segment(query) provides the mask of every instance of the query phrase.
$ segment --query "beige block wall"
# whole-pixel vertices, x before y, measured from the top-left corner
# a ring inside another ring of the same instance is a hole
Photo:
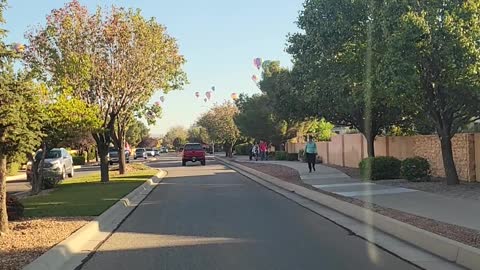
[[[328,152],[329,146],[329,142],[318,142],[317,145],[318,156],[321,158],[322,162],[328,164],[329,162],[329,156]]]
[[[388,156],[389,154],[388,137],[378,137],[377,135],[377,137],[374,144],[375,156]]]
[[[361,134],[348,134],[344,135],[344,155],[345,165],[343,166],[357,168],[359,163],[363,158],[364,152],[364,136]]]
[[[475,181],[475,155],[474,138],[473,134],[458,134],[452,138],[452,143],[453,153],[455,165],[460,179],[470,181]],[[430,135],[428,136],[414,136],[414,155],[426,158],[430,162],[433,176],[445,177],[445,172],[443,163],[439,137],[435,135]]]
[[[480,182],[480,134],[474,134],[474,149],[475,167],[476,177],[476,181]]]
[[[340,135],[341,136],[336,136],[332,137],[331,141],[329,144],[328,154],[329,158],[329,164],[339,165],[340,166],[344,166],[344,157],[343,155],[344,151],[343,142],[344,136]]]
[[[414,137],[408,136],[391,136],[393,137],[389,137],[389,155],[393,157],[395,157],[401,160],[414,156],[414,144],[415,142]]]

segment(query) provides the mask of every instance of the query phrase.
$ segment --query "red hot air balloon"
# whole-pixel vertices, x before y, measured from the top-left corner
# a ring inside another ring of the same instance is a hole
[[[207,91],[205,94],[208,100],[212,99],[211,98],[212,91],[211,93],[211,91]]]
[[[231,96],[232,100],[237,100],[238,98],[238,94],[236,93],[232,93]]]
[[[252,79],[256,84],[258,80],[258,77],[255,75],[252,75]]]
[[[156,102],[155,103],[156,106],[160,106],[162,104],[158,101]]]
[[[198,99],[200,95],[200,92],[195,92],[195,95]]]

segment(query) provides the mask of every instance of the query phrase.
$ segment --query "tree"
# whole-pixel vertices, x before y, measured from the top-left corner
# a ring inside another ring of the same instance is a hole
[[[404,104],[413,107],[417,115],[427,117],[428,121],[433,122],[441,144],[442,156],[448,184],[457,184],[459,181],[453,158],[451,139],[460,128],[480,117],[480,78],[478,72],[480,65],[480,16],[480,7],[475,0],[465,1],[405,1],[401,7],[402,13],[398,16],[391,16],[390,23],[396,26],[389,37],[389,49],[386,55],[391,64],[385,72],[385,77],[391,78],[392,88],[398,91],[397,96],[406,96],[409,102]],[[398,12],[398,8],[391,11],[386,17]]]
[[[274,109],[267,94],[254,95],[250,97],[242,94],[236,102],[239,112],[235,118],[235,122],[242,134],[248,137],[259,140],[262,139],[271,142],[278,148],[283,141],[287,139],[287,135],[288,125],[287,121],[278,118],[274,113]]]
[[[126,140],[130,145],[134,146],[138,146],[141,141],[149,135],[149,130],[147,126],[141,121],[137,119],[133,119],[127,128],[126,135]]]
[[[2,41],[6,31],[0,28],[0,236],[8,232],[8,221],[6,199],[6,181],[7,159],[12,156],[20,152],[26,153],[32,151],[39,142],[41,137],[40,126],[39,111],[40,105],[38,92],[36,90],[31,79],[24,73],[15,73],[13,67],[14,59],[20,55],[13,51]],[[4,24],[3,13],[6,6],[6,1],[0,0],[0,24]]]
[[[384,61],[384,54],[386,50],[385,30],[381,16],[387,1],[314,0],[307,0],[298,20],[298,27],[304,31],[290,36],[287,51],[294,57],[294,67],[292,71],[292,77],[294,88],[294,95],[288,96],[298,100],[305,108],[305,113],[301,116],[318,117],[323,117],[337,125],[350,126],[359,130],[365,137],[367,141],[367,152],[370,157],[374,156],[374,138],[392,125],[401,126],[404,121],[402,108],[396,100],[383,81],[379,79],[381,70],[391,64]]]
[[[197,143],[210,143],[210,138],[208,137],[208,133],[206,129],[203,127],[197,126],[193,126],[188,129],[188,142]]]
[[[197,122],[197,125],[204,127],[207,131],[209,137],[213,143],[219,143],[223,144],[227,157],[232,157],[233,153],[233,147],[238,139],[240,138],[240,132],[235,124],[234,119],[238,115],[238,110],[236,106],[231,103],[227,102],[221,105],[217,105],[212,108],[206,113],[201,116]]]
[[[144,148],[150,148],[157,147],[159,144],[159,139],[150,137],[146,137],[144,138],[143,138],[141,142],[140,142],[138,146]]]
[[[99,8],[95,14],[90,15],[87,8],[80,5],[77,0],[73,0],[60,9],[54,10],[47,17],[46,26],[38,28],[27,35],[30,42],[26,58],[32,70],[42,74],[44,79],[60,89],[68,87],[74,89],[73,95],[88,104],[99,108],[98,118],[102,119],[102,127],[92,134],[97,144],[101,167],[101,179],[104,183],[109,180],[108,161],[108,149],[114,135],[114,143],[123,151],[126,128],[135,112],[142,111],[155,90],[160,89],[166,91],[177,88],[183,84],[185,75],[179,68],[184,62],[183,56],[179,55],[175,40],[167,35],[164,28],[153,20],[145,20],[138,11],[120,9],[113,7],[109,13],[104,12]],[[122,161],[124,156],[120,155]]]
[[[164,139],[164,143],[165,143],[170,146],[173,146],[177,148],[181,147],[188,142],[188,132],[184,127],[180,126],[175,126],[177,127],[173,127],[165,134]]]

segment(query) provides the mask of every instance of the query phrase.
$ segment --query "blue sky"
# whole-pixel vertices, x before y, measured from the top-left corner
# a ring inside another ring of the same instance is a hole
[[[108,6],[113,4],[118,6],[140,8],[146,17],[155,17],[158,22],[166,26],[169,34],[177,39],[181,53],[187,58],[187,63],[184,67],[190,82],[183,90],[171,92],[165,96],[164,115],[155,126],[150,126],[151,134],[155,136],[166,133],[171,126],[181,125],[187,127],[191,125],[199,115],[214,104],[229,100],[231,92],[252,94],[260,92],[250,78],[253,74],[260,75],[253,65],[253,58],[258,57],[265,59],[280,60],[282,65],[290,66],[290,56],[285,52],[286,34],[298,31],[295,22],[304,0],[245,0],[241,1],[223,0],[177,0],[173,1],[159,0],[103,0],[99,1],[87,0],[79,0],[82,4],[88,6],[92,11],[97,5]],[[9,32],[7,42],[24,42],[24,33],[33,26],[44,23],[46,16],[52,9],[62,7],[67,0],[10,0],[5,15],[7,22],[6,27]],[[203,97],[197,100],[193,95],[198,90],[202,95],[213,86],[217,88],[210,102],[204,104]],[[152,101],[157,101],[162,94],[156,94]]]

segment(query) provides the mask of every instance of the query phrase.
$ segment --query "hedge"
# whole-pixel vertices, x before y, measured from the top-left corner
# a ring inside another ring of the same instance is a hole
[[[235,148],[236,155],[249,155],[251,150],[251,145],[247,143],[243,143],[243,144],[236,145]]]
[[[371,157],[362,160],[359,165],[361,177],[365,180],[377,180],[392,179],[396,179],[400,178],[401,162],[399,159],[392,157]]]
[[[283,151],[276,151],[275,154],[275,159],[278,160],[287,160],[287,152]]]
[[[412,158],[408,158],[402,161],[401,170],[401,176],[406,179],[410,181],[429,181],[431,174],[430,165],[428,161],[424,158],[420,157],[414,157]]]
[[[83,156],[72,156],[73,164],[74,165],[85,165],[86,161],[85,162],[85,157]]]
[[[298,161],[299,157],[298,154],[294,153],[288,153],[287,156],[287,160],[290,161]]]
[[[18,173],[21,168],[21,164],[18,162],[12,162],[7,164],[7,175],[12,176],[14,176],[18,174]]]

